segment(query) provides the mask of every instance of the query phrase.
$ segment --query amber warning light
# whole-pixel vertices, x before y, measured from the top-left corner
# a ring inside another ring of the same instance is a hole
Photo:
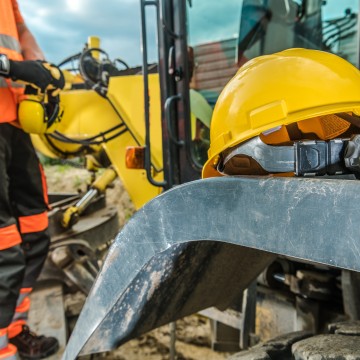
[[[126,163],[126,167],[130,169],[144,169],[145,167],[145,147],[127,147],[126,150],[126,154],[125,159]]]

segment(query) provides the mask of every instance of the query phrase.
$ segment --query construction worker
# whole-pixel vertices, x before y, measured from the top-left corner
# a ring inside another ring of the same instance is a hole
[[[61,89],[64,85],[64,79],[60,70],[44,61],[44,56],[31,33],[25,24],[18,7],[17,0],[0,0],[0,359],[15,359],[18,352],[23,359],[40,359],[55,353],[58,348],[58,340],[52,337],[38,336],[29,330],[26,321],[30,304],[29,295],[40,272],[48,251],[49,244],[46,183],[41,167],[28,134],[21,130],[17,121],[17,105],[23,93],[23,85],[18,80],[32,84],[37,91],[43,91]]]
[[[336,55],[316,50],[300,49],[289,49],[281,52],[252,59],[240,68],[234,77],[223,90],[215,106],[210,129],[210,147],[207,161],[203,169],[203,178],[226,175],[241,175],[318,176],[325,175],[360,176],[360,136],[360,108],[360,71],[348,62]]]

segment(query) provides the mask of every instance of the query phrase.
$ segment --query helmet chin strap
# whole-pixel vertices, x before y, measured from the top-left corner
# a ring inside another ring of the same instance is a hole
[[[292,146],[276,146],[268,145],[261,141],[260,137],[256,137],[233,149],[219,162],[217,169],[221,174],[227,175],[227,167],[231,166],[231,175],[235,172],[237,166],[239,175],[246,169],[246,162],[240,162],[234,161],[236,157],[249,157],[253,159],[268,173],[293,173],[297,176],[336,175],[347,174],[356,172],[360,172],[360,135],[356,135],[350,139],[335,139],[327,141],[316,140],[306,141],[295,141]]]

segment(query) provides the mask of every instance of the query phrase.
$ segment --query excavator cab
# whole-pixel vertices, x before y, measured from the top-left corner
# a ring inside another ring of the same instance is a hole
[[[143,333],[187,315],[207,309],[214,309],[219,312],[248,301],[251,306],[243,306],[240,344],[242,349],[248,348],[255,321],[254,299],[257,300],[257,318],[262,338],[299,330],[297,335],[276,341],[246,359],[271,358],[269,354],[285,359],[293,343],[311,336],[311,332],[322,332],[334,320],[358,320],[360,312],[356,296],[359,290],[358,232],[359,214],[356,199],[360,184],[355,179],[300,177],[228,176],[198,180],[204,163],[204,148],[208,147],[206,126],[211,125],[208,111],[197,111],[190,95],[192,90],[199,92],[208,105],[216,109],[218,98],[224,87],[243,65],[253,58],[295,47],[321,50],[337,54],[355,66],[359,67],[359,1],[253,0],[212,2],[196,0],[140,0],[143,61],[141,74],[144,102],[144,161],[147,180],[162,193],[142,206],[118,235],[112,245],[84,306],[66,349],[64,358],[71,360],[78,356],[110,350]],[[154,9],[157,28],[159,97],[161,113],[162,178],[155,178],[151,158],[154,144],[150,139],[153,123],[150,109],[154,101],[149,90],[152,77],[148,59],[148,34],[149,8]],[[331,326],[331,331],[341,337],[357,334],[358,325]],[[217,137],[217,146],[231,142],[233,134],[229,130]],[[307,350],[299,350],[296,359],[303,359]],[[211,167],[217,164],[219,154],[215,154]],[[284,109],[279,101],[277,116]],[[229,103],[229,114],[237,105]],[[254,112],[254,128],[258,118]],[[245,291],[253,296],[243,297]]]
[[[237,53],[238,63],[242,64],[246,61],[257,56],[274,53],[289,48],[304,48],[321,50],[337,54],[357,66],[359,62],[358,56],[358,15],[359,5],[357,1],[348,1],[340,3],[320,0],[312,1],[303,0],[297,1],[288,0],[271,1],[244,0],[242,4],[239,34],[237,41]]]

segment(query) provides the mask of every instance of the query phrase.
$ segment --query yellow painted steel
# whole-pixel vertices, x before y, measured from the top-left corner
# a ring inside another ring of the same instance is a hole
[[[58,124],[57,131],[72,139],[81,140],[94,136],[124,122],[130,130],[108,142],[97,145],[85,146],[65,142],[54,139],[46,135],[32,135],[33,142],[37,150],[48,156],[64,158],[98,152],[105,150],[113,166],[130,196],[136,208],[140,208],[145,203],[160,193],[162,189],[149,184],[144,170],[127,169],[125,165],[125,152],[127,146],[145,145],[145,137],[143,91],[143,80],[141,75],[111,77],[108,92],[108,96],[113,106],[107,100],[92,90],[72,90],[62,91],[60,95],[60,102],[64,112],[61,122]],[[158,181],[163,180],[162,165],[162,146],[160,97],[159,78],[157,74],[151,74],[149,78],[152,162],[155,169],[153,176]],[[119,129],[113,131],[106,136],[109,137],[117,133]]]
[[[342,112],[350,112],[360,114],[360,71],[345,60],[336,55],[316,50],[298,49],[290,49],[271,55],[262,56],[254,59],[242,66],[234,77],[224,88],[216,104],[212,118],[210,134],[210,148],[208,154],[208,160],[203,169],[203,177],[219,176],[216,167],[220,153],[225,150],[251,138],[271,130],[276,131],[284,125],[302,121],[307,119],[318,118],[317,122],[311,121],[319,126],[322,124],[320,117],[331,114]]]
[[[61,224],[64,229],[68,229],[69,228],[78,221],[79,215],[79,208],[75,206],[72,206],[68,208],[64,212],[61,219]]]
[[[113,110],[106,100],[91,90],[71,90],[60,92],[60,102],[63,108],[63,117],[57,127],[57,131],[75,140],[81,140],[99,133],[119,123],[118,118]],[[40,137],[46,147],[48,147],[55,157],[59,157],[64,158],[84,154],[88,152],[97,152],[101,150],[101,145],[94,145],[85,149],[81,145],[68,143],[51,138],[46,135],[40,135]],[[37,150],[41,151],[42,147]],[[31,137],[36,138],[36,136]]]
[[[109,184],[110,184],[116,179],[117,175],[116,171],[111,167],[109,167],[95,180],[91,187],[97,190],[101,193],[105,191]]]
[[[109,167],[93,182],[90,189],[85,196],[86,199],[87,194],[91,198],[96,196],[100,193],[105,192],[106,188],[117,178],[117,174],[115,170],[111,167]],[[67,229],[73,225],[78,221],[79,217],[84,211],[87,208],[88,204],[86,201],[84,202],[79,201],[77,204],[66,209],[62,216],[61,223],[63,227]]]
[[[87,45],[88,43],[88,48],[100,48],[100,38],[96,36],[89,36],[88,38]],[[90,54],[96,59],[99,60],[99,55],[100,55],[98,51],[94,51]]]
[[[40,135],[31,134],[31,139],[33,144],[37,151],[46,156],[50,158],[55,159],[59,157],[57,155],[50,146],[47,146],[46,142],[43,141],[42,137],[38,136]]]
[[[130,131],[137,140],[139,145],[145,145],[145,132],[143,88],[143,79],[142,75],[136,75],[134,76],[126,76],[110,79],[109,90],[108,96],[118,110],[121,114]],[[150,107],[150,138],[152,157],[152,161],[157,169],[162,169],[162,142],[161,119],[161,106],[159,80],[158,74],[150,74],[149,79]]]

